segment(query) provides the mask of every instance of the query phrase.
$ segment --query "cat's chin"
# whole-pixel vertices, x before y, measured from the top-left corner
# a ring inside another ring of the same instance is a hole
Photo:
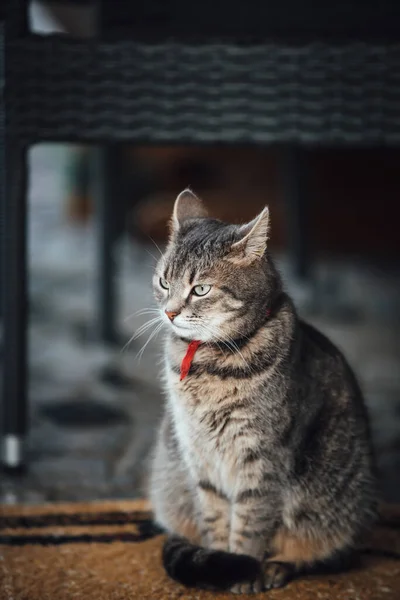
[[[189,341],[192,340],[197,339],[197,337],[195,332],[192,327],[189,326],[177,325],[173,323],[172,328],[175,334]]]
[[[206,340],[201,336],[199,336],[199,333],[193,329],[193,327],[172,324],[172,329],[174,334],[178,337],[188,342],[188,343],[192,341],[197,340],[201,342],[205,342],[210,340]]]

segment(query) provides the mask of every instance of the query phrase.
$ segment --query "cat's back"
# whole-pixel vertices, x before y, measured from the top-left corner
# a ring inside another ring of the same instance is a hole
[[[340,454],[345,462],[350,455],[361,453],[369,470],[371,466],[371,435],[368,415],[363,395],[355,374],[343,354],[325,335],[309,324],[300,321],[300,345],[299,358],[294,375],[301,395],[300,402],[304,424],[302,433],[301,454],[303,458],[307,455],[313,455],[312,462],[322,462],[326,471],[329,461],[324,459],[334,453],[337,458]]]
[[[352,396],[356,400],[362,403],[362,394],[359,385],[352,369],[341,350],[325,335],[312,325],[300,319],[299,324],[299,357],[297,362],[295,376],[308,378],[312,388],[316,387],[323,390],[334,396],[341,390]]]
[[[343,354],[339,349],[329,338],[313,325],[299,318],[299,327],[303,340],[304,347],[303,351],[307,352],[311,358],[320,358],[324,357],[333,361],[342,362],[346,362]]]

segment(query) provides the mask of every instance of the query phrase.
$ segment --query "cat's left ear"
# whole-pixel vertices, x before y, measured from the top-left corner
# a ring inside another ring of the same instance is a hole
[[[231,246],[231,255],[236,261],[244,260],[248,262],[251,262],[262,257],[266,251],[269,231],[269,210],[266,206],[261,213],[252,221],[240,227],[239,231],[241,235],[241,238]]]
[[[176,199],[174,206],[171,222],[171,231],[172,235],[176,233],[187,219],[193,218],[206,217],[207,215],[207,211],[201,199],[196,196],[188,187],[180,193]]]

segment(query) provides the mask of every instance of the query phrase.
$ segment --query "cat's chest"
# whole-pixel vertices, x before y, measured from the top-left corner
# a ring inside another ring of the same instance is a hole
[[[188,378],[183,382],[173,376],[169,378],[170,403],[178,439],[184,458],[201,479],[205,477],[224,490],[231,490],[237,479],[237,467],[240,455],[248,444],[251,433],[248,424],[251,409],[243,406],[238,385],[235,381],[212,381],[208,378]]]
[[[240,451],[240,444],[234,440],[234,428],[229,431],[220,431],[226,424],[227,415],[219,419],[209,407],[188,405],[187,398],[182,398],[178,395],[173,402],[173,410],[178,442],[181,448],[183,458],[187,463],[195,479],[211,481],[216,487],[229,493],[233,488],[238,477],[237,468]]]

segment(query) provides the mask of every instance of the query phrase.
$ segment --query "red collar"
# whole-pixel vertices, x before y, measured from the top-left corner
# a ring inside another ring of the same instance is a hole
[[[181,364],[180,371],[180,381],[182,381],[188,374],[195,354],[198,348],[202,342],[197,340],[194,340],[189,343],[188,348],[184,357]]]
[[[180,372],[180,381],[182,381],[188,374],[193,360],[196,352],[198,348],[202,343],[201,341],[197,340],[192,340],[189,344],[185,355],[181,363]],[[271,310],[267,310],[267,318],[270,316]]]

